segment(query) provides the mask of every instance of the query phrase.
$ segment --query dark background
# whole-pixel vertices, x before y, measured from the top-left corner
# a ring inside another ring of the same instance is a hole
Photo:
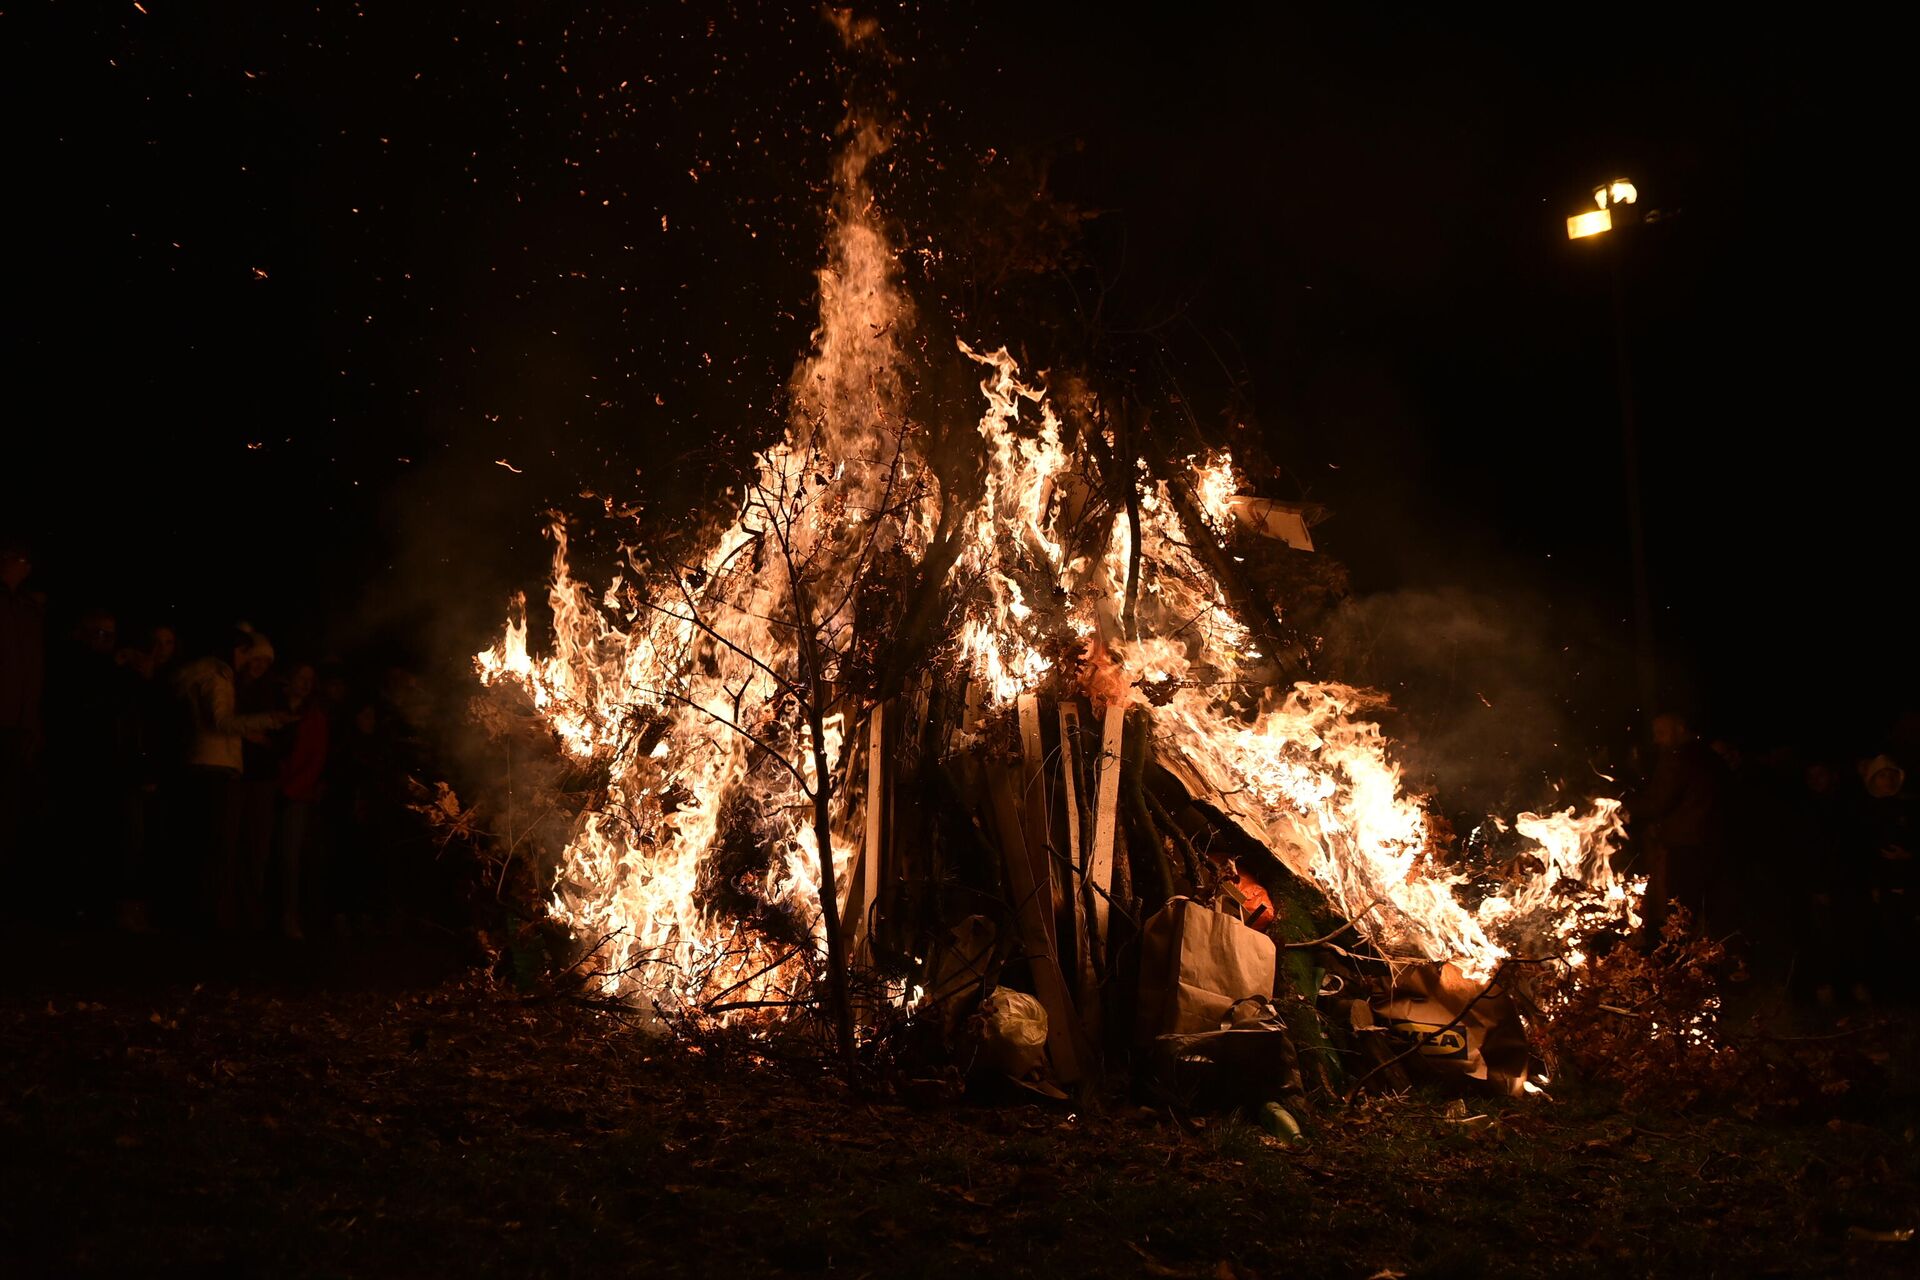
[[[1332,506],[1320,543],[1351,566],[1362,617],[1405,634],[1382,651],[1417,683],[1445,634],[1461,689],[1507,675],[1556,692],[1566,733],[1599,743],[1634,725],[1624,504],[1605,249],[1563,236],[1595,182],[1625,174],[1666,218],[1637,232],[1626,266],[1663,695],[1752,740],[1869,738],[1912,701],[1913,451],[1897,366],[1907,251],[1887,135],[1898,116],[1874,32],[1830,22],[1712,22],[1614,9],[1525,22],[1379,10],[1333,20],[1302,13],[983,5],[932,15],[881,7],[906,134],[882,187],[914,250],[940,212],[916,205],[1018,156],[1052,157],[1051,190],[1093,212],[1088,251],[1121,276],[1127,315],[1166,317],[1232,352],[1288,491]],[[811,9],[770,5],[190,4],[9,6],[0,23],[11,66],[6,524],[26,530],[58,617],[96,601],[196,628],[248,616],[289,648],[389,651],[416,664],[457,664],[544,568],[543,511],[592,509],[591,490],[677,523],[713,497],[727,451],[777,429],[779,394],[810,329],[822,190],[841,104],[835,36]]]

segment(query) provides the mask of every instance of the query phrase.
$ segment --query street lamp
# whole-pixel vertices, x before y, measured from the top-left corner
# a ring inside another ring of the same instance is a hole
[[[1655,661],[1652,612],[1645,546],[1634,399],[1627,325],[1623,264],[1624,242],[1619,235],[1607,234],[1640,223],[1637,186],[1628,178],[1616,177],[1593,188],[1594,208],[1566,218],[1568,239],[1581,240],[1603,235],[1613,243],[1609,254],[1620,424],[1632,576],[1635,634],[1635,661],[1637,682],[1645,713],[1652,714],[1655,694]]]
[[[1566,218],[1568,239],[1581,239],[1607,232],[1613,228],[1615,220],[1615,210],[1638,204],[1638,190],[1629,179],[1616,178],[1595,188],[1593,194],[1597,208]],[[1628,211],[1622,209],[1623,219]]]

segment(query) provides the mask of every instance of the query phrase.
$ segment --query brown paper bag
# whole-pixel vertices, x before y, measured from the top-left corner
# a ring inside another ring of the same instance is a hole
[[[1372,1001],[1375,1017],[1402,1040],[1431,1036],[1407,1061],[1438,1072],[1483,1081],[1510,1093],[1519,1091],[1527,1069],[1527,1047],[1524,1029],[1514,1004],[1502,985],[1486,991],[1487,984],[1467,977],[1452,964],[1411,964],[1395,971],[1387,997]]]
[[[1272,998],[1276,959],[1275,943],[1232,917],[1185,897],[1176,897],[1145,923],[1141,943],[1140,996],[1137,1007],[1136,1039],[1143,1044],[1165,1034],[1184,1034],[1220,1030],[1235,1003],[1252,996]]]

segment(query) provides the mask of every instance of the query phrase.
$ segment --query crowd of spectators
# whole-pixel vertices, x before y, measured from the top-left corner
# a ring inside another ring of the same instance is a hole
[[[1808,752],[1777,746],[1757,753],[1731,737],[1702,737],[1680,713],[1658,715],[1652,723],[1654,752],[1643,785],[1628,801],[1636,864],[1650,878],[1645,903],[1651,934],[1657,934],[1672,901],[1686,907],[1697,929],[1731,940],[1756,973],[1824,1004],[1872,1001],[1905,994],[1902,955],[1920,920],[1920,890],[1914,857],[1920,850],[1908,768],[1920,743],[1920,717],[1902,716],[1877,738],[1850,752]]]
[[[419,754],[422,711],[419,684],[401,669],[387,669],[376,681],[356,680],[341,662],[282,654],[265,634],[245,624],[223,629],[199,652],[186,651],[172,622],[147,620],[128,628],[111,608],[85,607],[61,617],[33,587],[28,549],[14,541],[0,548],[0,867],[35,909],[59,918],[84,917],[138,931],[157,929],[306,938],[318,930],[347,935],[398,928],[409,906],[406,786]]]

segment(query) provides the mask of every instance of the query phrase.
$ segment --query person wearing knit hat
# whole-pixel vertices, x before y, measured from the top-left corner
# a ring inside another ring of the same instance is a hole
[[[250,681],[263,677],[275,661],[276,653],[269,639],[246,622],[236,624],[234,640],[234,670],[237,676]]]
[[[1885,754],[1881,754],[1863,763],[1861,767],[1863,782],[1869,795],[1878,799],[1893,798],[1903,789],[1905,777],[1904,771],[1893,758]]]
[[[1916,831],[1911,805],[1904,791],[1905,772],[1890,756],[1882,754],[1861,763],[1860,771],[1867,796],[1865,818],[1870,841],[1883,863],[1910,864],[1920,846],[1920,831]],[[1906,883],[1913,875],[1910,867],[1900,866],[1884,887],[1903,893],[1910,887]]]

